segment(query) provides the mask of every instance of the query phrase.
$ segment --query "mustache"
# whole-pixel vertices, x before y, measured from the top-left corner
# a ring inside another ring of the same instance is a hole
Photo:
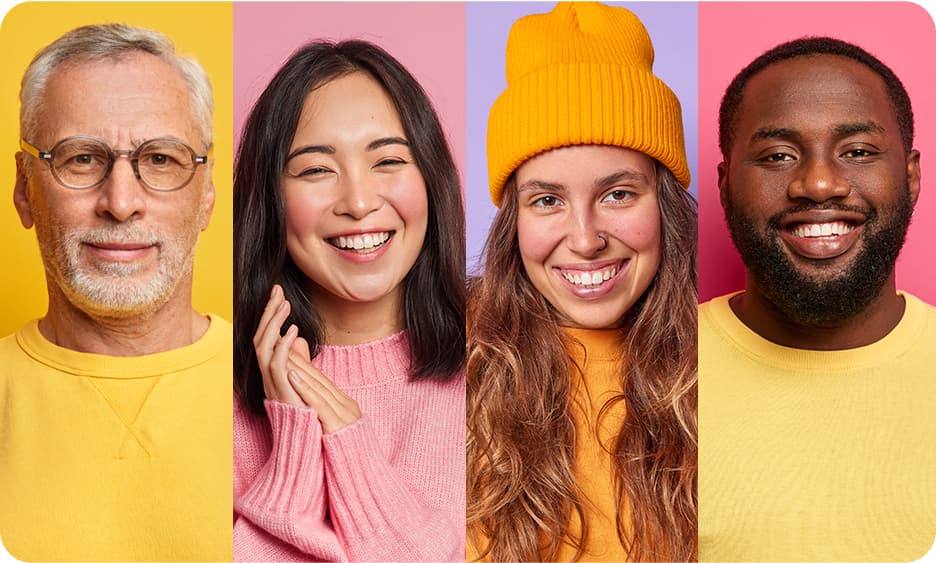
[[[780,230],[780,225],[787,216],[796,213],[820,210],[834,210],[862,214],[865,218],[865,222],[869,223],[873,221],[877,218],[877,213],[873,208],[850,205],[846,205],[831,201],[820,204],[816,204],[806,203],[794,206],[772,215],[767,222],[767,228],[773,230]]]
[[[83,231],[71,233],[75,241],[82,243],[89,244],[128,243],[136,243],[159,246],[162,244],[162,239],[159,234],[149,230],[139,228],[135,226],[121,226],[113,225],[85,230]]]

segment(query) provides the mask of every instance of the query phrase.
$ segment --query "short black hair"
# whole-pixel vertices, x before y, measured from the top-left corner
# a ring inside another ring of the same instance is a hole
[[[719,145],[723,158],[727,160],[734,139],[732,129],[735,123],[745,87],[751,78],[772,64],[801,56],[822,55],[837,55],[847,57],[864,65],[881,77],[885,83],[886,91],[895,112],[905,150],[909,151],[912,147],[914,134],[914,122],[911,102],[906,90],[901,82],[891,69],[874,56],[857,45],[829,37],[804,37],[775,46],[762,54],[750,63],[736,75],[726,90],[721,102],[719,114]]]

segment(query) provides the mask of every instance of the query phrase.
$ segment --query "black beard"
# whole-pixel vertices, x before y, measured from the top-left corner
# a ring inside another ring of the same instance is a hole
[[[749,220],[737,213],[728,199],[725,206],[726,217],[732,238],[748,270],[767,299],[788,318],[801,325],[824,327],[835,326],[863,311],[879,294],[894,268],[896,260],[903,245],[913,212],[908,185],[904,185],[895,207],[882,210],[887,214],[879,215],[875,210],[844,206],[833,202],[817,205],[799,205],[769,218],[763,238]],[[866,215],[865,229],[861,236],[862,246],[852,264],[847,270],[827,279],[817,279],[801,274],[782,250],[779,238],[780,220],[787,213],[812,209],[833,209],[858,211]]]

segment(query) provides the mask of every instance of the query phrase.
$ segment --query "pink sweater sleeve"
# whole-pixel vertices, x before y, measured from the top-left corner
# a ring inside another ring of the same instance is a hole
[[[267,430],[256,420],[235,420],[235,500],[234,559],[254,561],[291,560],[346,561],[347,557],[327,517],[327,504],[321,444],[322,430],[315,411],[309,408],[295,407],[272,401],[265,401],[272,437],[272,447],[269,457],[252,480],[248,484],[243,465],[249,463],[248,455],[263,449],[261,433]],[[239,437],[238,426],[244,431]]]
[[[268,561],[273,560],[360,561],[464,561],[464,522],[454,522],[423,504],[402,480],[378,442],[367,416],[336,433],[324,435],[314,410],[267,401],[266,406],[272,433],[272,448],[269,458],[250,483],[238,466],[248,461],[235,454],[235,500],[234,560]],[[236,436],[235,449],[250,446]]]
[[[387,561],[465,561],[464,522],[452,522],[446,515],[427,506],[409,489],[388,461],[388,453],[393,457],[393,452],[385,452],[376,439],[369,419],[366,415],[357,422],[334,433],[324,435],[325,470],[331,516],[337,532],[346,548],[350,560]]]

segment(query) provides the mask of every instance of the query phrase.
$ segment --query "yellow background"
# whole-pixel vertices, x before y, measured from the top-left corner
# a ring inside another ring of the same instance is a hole
[[[85,24],[120,23],[149,28],[165,33],[175,44],[177,52],[194,56],[207,71],[214,89],[214,156],[213,178],[217,196],[210,227],[201,235],[195,262],[194,285],[194,307],[200,311],[217,313],[230,320],[232,316],[232,188],[233,12],[232,3],[141,3],[31,2],[15,6],[7,14],[0,28],[0,50],[3,60],[3,71],[0,75],[0,273],[0,336],[16,331],[30,319],[43,316],[47,307],[45,277],[34,232],[23,228],[13,206],[12,195],[15,179],[15,154],[19,149],[19,84],[23,73],[36,52],[68,30]]]

